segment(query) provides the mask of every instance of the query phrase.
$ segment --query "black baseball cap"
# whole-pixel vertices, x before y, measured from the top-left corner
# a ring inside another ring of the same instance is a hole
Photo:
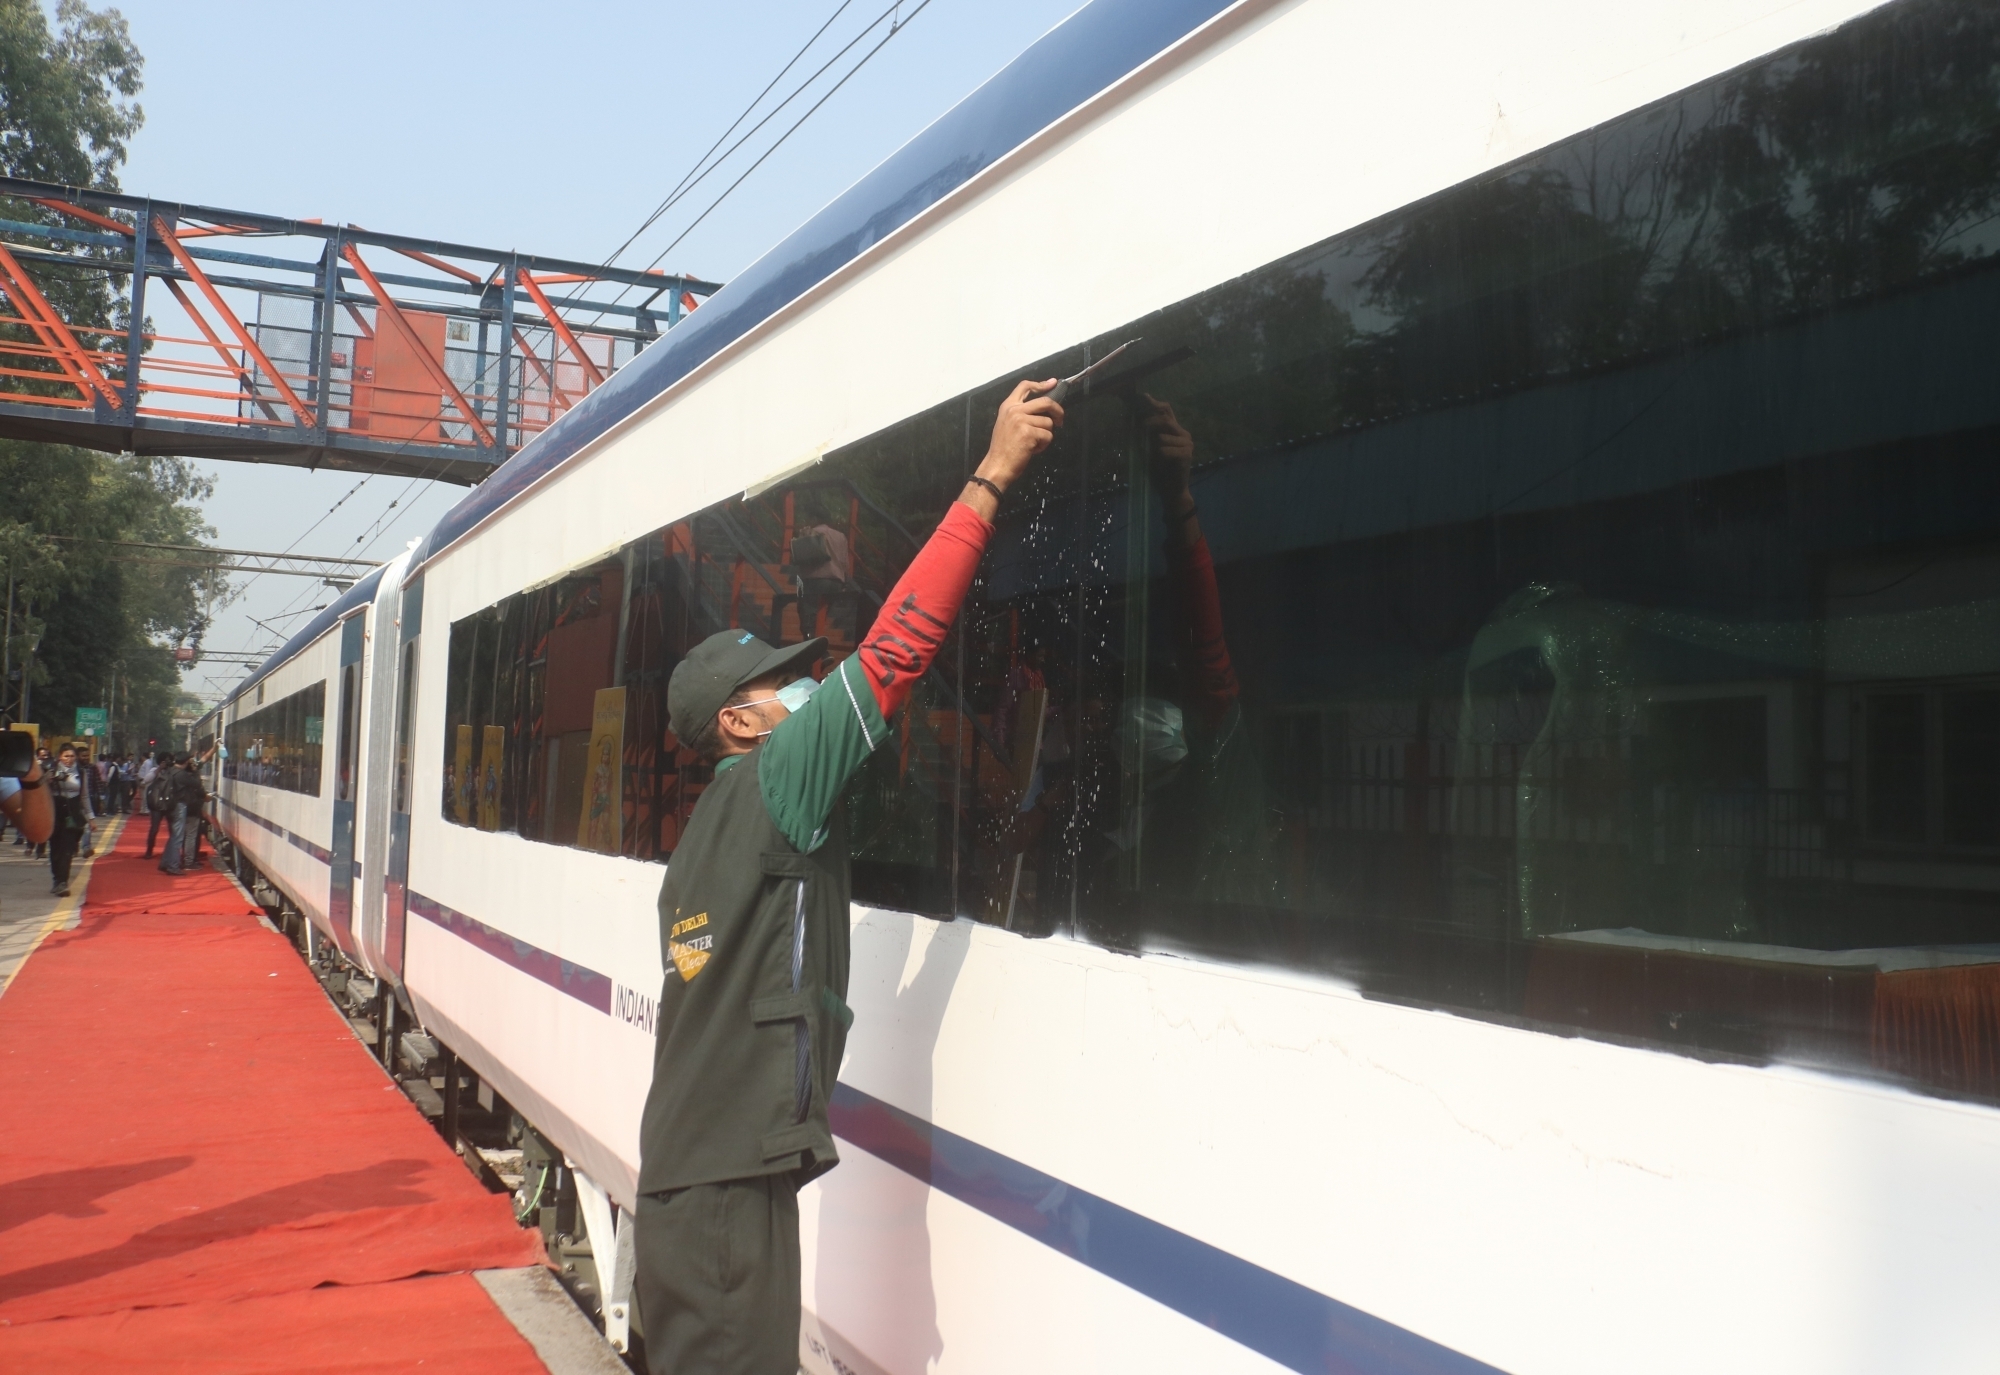
[[[689,652],[673,670],[668,687],[669,726],[684,745],[699,733],[743,683],[777,671],[796,667],[802,674],[823,655],[828,641],[820,636],[795,645],[775,649],[748,631],[737,629],[714,633]]]

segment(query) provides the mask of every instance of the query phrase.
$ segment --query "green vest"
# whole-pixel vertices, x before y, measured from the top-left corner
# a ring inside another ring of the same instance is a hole
[[[703,793],[669,864],[659,900],[665,979],[660,1001],[654,1074],[641,1124],[640,1192],[650,1194],[706,1183],[794,1171],[800,1185],[839,1163],[828,1124],[828,1105],[852,1016],[845,1002],[849,969],[850,869],[843,806],[834,808],[826,841],[812,854],[801,853],[772,821],[757,782],[761,747],[723,770]]]

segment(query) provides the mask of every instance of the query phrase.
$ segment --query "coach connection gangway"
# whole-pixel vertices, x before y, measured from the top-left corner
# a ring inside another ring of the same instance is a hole
[[[0,177],[0,437],[72,444],[109,452],[204,457],[428,477],[474,484],[720,286],[678,276]],[[108,319],[92,279],[106,276],[123,300]]]

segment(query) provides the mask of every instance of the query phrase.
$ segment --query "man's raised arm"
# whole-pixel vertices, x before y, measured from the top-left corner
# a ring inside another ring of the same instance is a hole
[[[1032,459],[1050,444],[1063,418],[1062,407],[1046,394],[1054,381],[1017,383],[997,415],[988,452],[939,525],[891,591],[853,656],[842,663],[807,704],[772,733],[760,771],[760,788],[772,818],[797,848],[810,853],[825,839],[825,823],[852,775],[888,734],[888,724],[942,648],[992,534],[1001,496],[1022,476]]]

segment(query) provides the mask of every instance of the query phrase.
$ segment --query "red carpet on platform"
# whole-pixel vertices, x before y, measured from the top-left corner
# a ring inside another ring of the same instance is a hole
[[[12,1372],[143,1370],[160,1375],[329,1375],[335,1372],[422,1372],[426,1375],[545,1375],[545,1367],[519,1333],[498,1313],[480,1283],[470,1275],[448,1275],[353,1287],[328,1287],[230,1303],[203,1303],[42,1322],[0,1331],[0,1367]]]
[[[154,857],[143,858],[149,818],[135,814],[127,818],[113,851],[99,858],[90,873],[86,916],[180,913],[199,916],[239,914],[255,917],[259,910],[227,875],[209,866],[209,847],[204,842],[202,863],[176,879],[158,870],[159,851],[166,843],[168,832],[163,825]]]
[[[285,939],[256,921],[254,908],[226,876],[207,867],[176,880],[139,856],[145,829],[128,825],[113,852],[96,863],[79,927],[50,936],[0,999],[0,1106],[6,1125],[10,1181],[0,1185],[0,1369],[315,1369],[311,1332],[345,1323],[368,1328],[370,1341],[431,1343],[430,1370],[456,1349],[519,1351],[478,1369],[535,1369],[531,1352],[469,1274],[416,1287],[387,1281],[541,1262],[539,1235],[515,1226],[508,1200],[480,1187],[360,1044]],[[190,1333],[211,1323],[237,1364],[181,1367]],[[398,1368],[393,1355],[347,1367]]]

